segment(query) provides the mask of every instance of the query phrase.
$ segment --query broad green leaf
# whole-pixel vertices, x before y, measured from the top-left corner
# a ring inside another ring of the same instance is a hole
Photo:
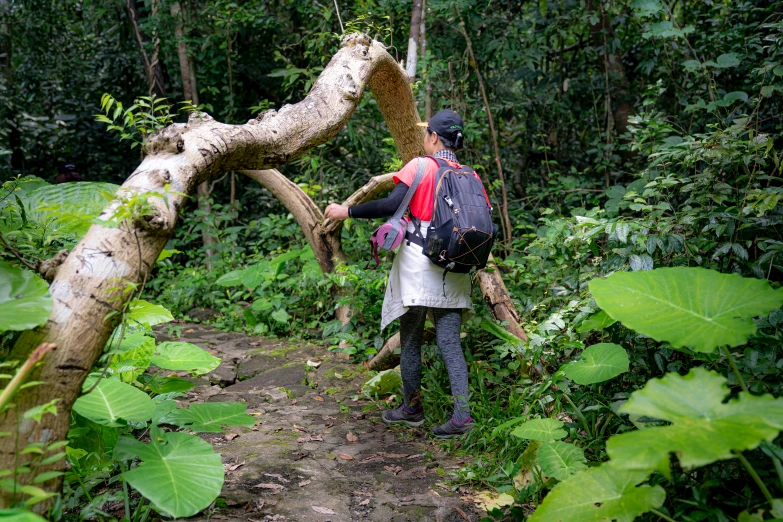
[[[146,376],[143,375],[138,378],[142,382],[155,394],[162,394],[176,392],[184,392],[190,390],[195,384],[192,382],[176,377],[166,377],[158,375],[153,377],[148,375]]]
[[[141,332],[126,337],[122,342],[120,347],[135,344],[140,341],[136,347],[113,354],[108,371],[113,375],[117,376],[124,382],[131,383],[142,374],[151,365],[151,358],[155,351],[155,339],[145,335]]]
[[[108,183],[89,182],[81,182],[42,186],[26,195],[24,199],[28,218],[42,227],[64,233],[80,236],[84,235],[91,226],[92,222],[111,201],[120,186]]]
[[[663,8],[659,0],[634,0],[631,5],[632,9],[636,12],[638,16],[643,17],[655,15],[664,9]]]
[[[736,274],[725,274],[701,268],[678,267],[639,272],[617,272],[604,279],[593,279],[589,284],[590,290],[599,306],[610,316],[632,329],[659,341],[667,341],[676,347],[687,346],[696,351],[710,353],[721,345],[737,346],[744,344],[756,328],[751,318],[781,307],[783,303],[783,289],[773,290],[765,280],[740,277]]]
[[[533,515],[529,518],[529,522],[604,522],[609,521],[630,522],[651,509],[661,507],[665,498],[665,491],[659,486],[637,485],[648,477],[649,473],[627,471],[613,468],[605,464],[578,473],[557,485],[544,499]]]
[[[291,318],[290,314],[288,314],[286,310],[281,308],[272,313],[270,316],[278,322],[283,323],[288,323]]]
[[[207,373],[217,368],[220,363],[220,359],[211,355],[205,350],[194,344],[183,342],[164,342],[157,346],[156,351],[158,355],[151,357],[151,364],[163,369],[174,370],[184,370],[196,375]]]
[[[151,418],[154,411],[154,404],[147,394],[135,387],[112,378],[103,378],[91,392],[78,398],[74,403],[73,410],[90,420],[100,424],[112,427],[125,425],[127,421],[134,422],[147,422]],[[95,383],[97,377],[89,377],[84,384],[83,391],[89,390]]]
[[[602,330],[610,326],[617,321],[608,316],[605,311],[601,310],[585,319],[581,322],[577,330],[580,333],[584,333],[595,330]]]
[[[364,394],[369,395],[375,394],[382,395],[392,393],[396,393],[402,384],[402,380],[399,371],[392,369],[379,372],[365,383],[362,390]]]
[[[723,99],[724,102],[731,103],[737,100],[741,100],[745,102],[749,101],[748,100],[748,96],[746,92],[740,91],[734,91],[726,94]]]
[[[571,475],[587,468],[586,461],[583,450],[571,444],[559,441],[542,444],[537,452],[537,459],[543,473],[560,481],[564,481]]]
[[[549,442],[561,439],[567,436],[567,432],[563,429],[564,423],[555,419],[544,418],[542,419],[535,419],[528,421],[512,430],[511,434],[520,438],[540,441],[545,442]]]
[[[503,341],[505,341],[514,345],[522,344],[522,340],[512,334],[502,327],[493,322],[486,320],[482,320],[480,324],[481,328]]]
[[[49,287],[47,283],[31,271],[14,267],[4,261],[0,261],[0,332],[10,330],[19,331],[34,328],[46,322],[51,312],[52,306],[52,300],[49,293]]]
[[[32,419],[39,423],[41,422],[43,416],[47,413],[57,416],[57,404],[63,399],[59,398],[55,398],[48,402],[31,408],[24,412],[23,417],[26,419]]]
[[[157,262],[159,262],[169,258],[179,253],[181,253],[182,252],[176,249],[163,249],[159,255],[156,261]]]
[[[740,64],[739,55],[736,53],[727,53],[719,56],[716,60],[716,66],[720,68],[727,68],[734,67]]]
[[[129,320],[144,324],[150,327],[159,324],[169,322],[175,320],[169,310],[162,306],[150,303],[144,300],[138,299],[130,302],[126,316]]]
[[[611,343],[600,343],[589,347],[582,352],[580,360],[567,363],[561,368],[567,377],[577,383],[583,385],[598,383],[609,380],[629,370],[629,359],[626,351],[621,346]]]
[[[196,432],[220,432],[225,431],[224,427],[237,426],[254,426],[255,418],[245,413],[246,405],[239,403],[215,402],[206,403],[194,404],[187,408],[178,408],[164,417],[161,422],[175,425]]]
[[[115,450],[115,458],[126,460],[133,457],[139,457],[142,461],[139,466],[122,474],[123,478],[135,489],[152,502],[156,509],[172,517],[179,518],[189,517],[208,507],[220,493],[224,479],[224,471],[220,455],[215,453],[211,445],[194,435],[178,432],[166,433],[154,426],[151,432],[151,443],[144,444],[130,437],[121,438]]]
[[[671,373],[662,378],[649,380],[644,388],[633,393],[628,401],[620,408],[619,412],[659,419],[672,423],[666,426],[652,427],[611,437],[607,443],[607,451],[615,467],[634,470],[658,470],[669,474],[669,455],[674,452],[684,470],[734,457],[732,450],[742,451],[756,448],[763,441],[772,441],[783,427],[783,399],[777,399],[770,395],[755,396],[742,391],[737,398],[723,403],[730,392],[722,375],[696,367],[685,376]]]
[[[17,508],[13,509],[0,509],[0,519],[4,522],[46,522],[45,519],[29,511],[22,509]]]

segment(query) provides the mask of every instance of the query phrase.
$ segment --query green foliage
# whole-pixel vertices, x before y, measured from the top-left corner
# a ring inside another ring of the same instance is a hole
[[[34,328],[46,322],[52,309],[52,300],[49,294],[48,285],[39,277],[28,270],[16,268],[0,260],[0,332],[8,330],[22,330]]]
[[[142,461],[138,467],[122,473],[123,478],[133,487],[150,500],[158,511],[175,518],[192,516],[207,507],[219,494],[223,485],[224,473],[220,455],[215,453],[211,445],[195,436],[183,433],[168,433],[154,427],[150,434],[150,442],[145,444],[129,437],[120,438],[114,451],[114,458],[127,461],[137,457]]]
[[[735,457],[731,450],[740,451],[756,448],[762,440],[772,441],[783,428],[783,399],[776,399],[770,395],[754,396],[741,391],[736,399],[724,402],[729,392],[725,377],[701,368],[695,368],[685,376],[668,374],[662,378],[649,380],[643,389],[633,393],[626,404],[620,408],[620,412],[668,422],[671,425],[651,427],[611,437],[607,443],[607,451],[614,467],[631,470],[658,470],[669,476],[669,453],[675,454],[684,470]]]
[[[559,441],[543,443],[536,452],[537,460],[543,473],[556,479],[561,481],[565,480],[571,475],[587,468],[586,461],[583,450],[571,444]]]
[[[613,378],[627,371],[629,367],[629,359],[627,353],[621,346],[611,343],[600,343],[589,347],[580,354],[580,359],[564,365],[561,369],[568,378],[579,384],[585,385],[602,382]]]
[[[659,486],[637,485],[646,479],[646,473],[639,472],[615,470],[603,465],[573,475],[570,479],[556,486],[530,518],[530,522],[557,520],[573,522],[598,522],[608,520],[616,520],[620,522],[630,522],[640,515],[663,504],[666,492]]]
[[[367,381],[363,386],[362,391],[365,395],[372,396],[378,396],[398,392],[402,385],[402,379],[398,371],[394,369],[381,371]]]
[[[167,99],[154,96],[142,96],[134,100],[134,104],[125,109],[122,103],[106,92],[101,96],[101,109],[103,114],[95,114],[95,121],[106,124],[108,130],[116,132],[120,135],[120,140],[131,140],[131,149],[143,145],[144,141],[148,135],[173,123],[172,105],[166,103]],[[189,102],[184,102],[184,106],[180,110],[187,111],[196,110]]]
[[[783,290],[773,290],[766,281],[743,278],[736,274],[722,274],[706,269],[678,267],[660,269],[648,272],[616,273],[605,279],[597,279],[590,282],[590,290],[601,308],[626,326],[660,341],[668,341],[675,347],[687,346],[698,352],[712,353],[719,345],[739,346],[746,343],[749,336],[757,330],[752,318],[783,306]]]
[[[183,370],[196,375],[207,373],[215,369],[220,363],[220,359],[211,355],[205,350],[193,344],[184,342],[166,342],[159,344],[156,348],[157,355],[153,356],[150,361],[152,365],[169,370]]]
[[[88,391],[95,385],[94,389],[88,393],[78,398],[73,407],[74,411],[94,422],[112,427],[125,426],[128,422],[143,423],[149,421],[154,413],[154,404],[147,394],[130,385],[114,379],[104,378],[96,383],[97,378],[91,377],[85,381],[84,390]]]
[[[253,417],[244,413],[247,405],[239,403],[203,403],[201,404],[194,404],[187,408],[179,408],[166,415],[162,422],[175,425],[198,433],[207,432],[224,432],[228,426],[252,426],[256,423]]]
[[[545,442],[549,442],[561,439],[567,436],[567,432],[561,428],[565,425],[560,420],[550,419],[543,418],[530,420],[519,426],[514,429],[510,434],[523,439],[527,439]]]

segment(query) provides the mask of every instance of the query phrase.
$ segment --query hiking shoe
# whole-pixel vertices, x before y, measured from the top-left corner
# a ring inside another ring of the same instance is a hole
[[[471,430],[474,424],[472,419],[468,418],[464,423],[458,423],[452,419],[441,425],[434,428],[433,433],[436,438],[443,439],[447,439],[465,434]]]
[[[417,427],[422,425],[425,421],[423,413],[423,409],[421,406],[413,407],[409,407],[402,404],[398,407],[391,410],[387,410],[382,413],[382,419],[385,424],[405,424],[411,427]]]

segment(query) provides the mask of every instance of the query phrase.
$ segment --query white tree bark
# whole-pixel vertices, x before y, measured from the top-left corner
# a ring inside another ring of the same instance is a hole
[[[410,83],[415,80],[417,66],[418,46],[419,38],[421,27],[422,0],[413,0],[412,5],[412,12],[410,29],[406,61],[406,70]]]

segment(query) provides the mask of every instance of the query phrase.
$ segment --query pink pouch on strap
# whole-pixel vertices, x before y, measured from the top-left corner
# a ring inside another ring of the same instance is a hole
[[[415,176],[399,207],[392,218],[375,230],[371,236],[370,241],[373,251],[374,258],[376,262],[374,269],[378,267],[380,263],[378,252],[379,249],[390,251],[396,249],[402,242],[405,236],[409,219],[403,215],[409,204],[423,176],[424,172],[425,160],[419,157]],[[369,268],[371,262],[369,262],[365,269]]]

